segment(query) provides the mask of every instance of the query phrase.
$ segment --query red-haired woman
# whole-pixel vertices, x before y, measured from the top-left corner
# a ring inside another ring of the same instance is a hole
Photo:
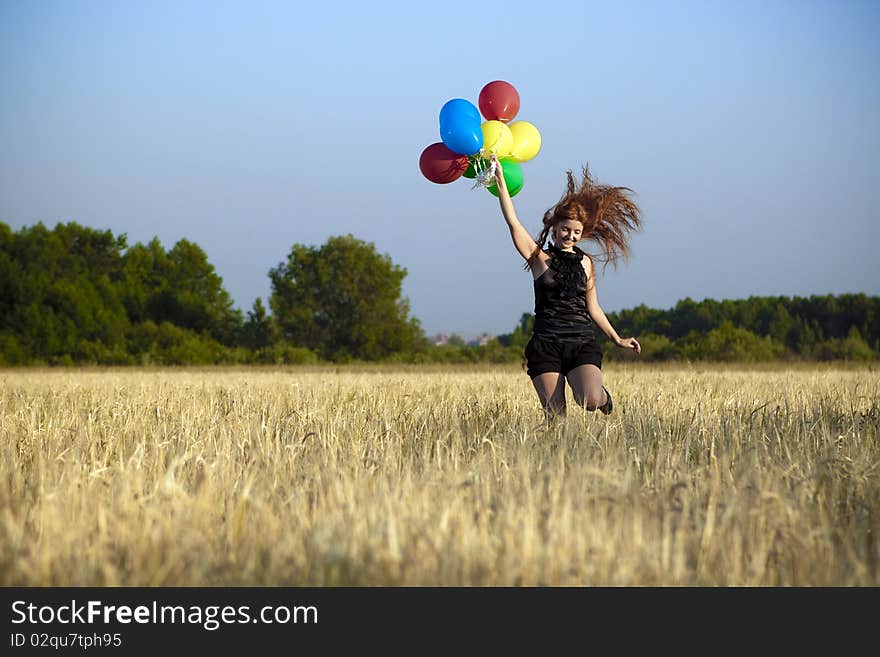
[[[578,185],[569,170],[566,194],[543,216],[543,228],[536,241],[524,228],[518,218],[504,180],[501,163],[493,156],[500,205],[514,244],[533,276],[535,296],[535,318],[533,334],[525,350],[529,375],[548,418],[566,413],[565,381],[569,383],[576,402],[591,411],[598,409],[605,414],[611,413],[613,407],[611,395],[602,383],[602,353],[594,335],[594,324],[617,346],[640,353],[642,348],[636,338],[621,338],[610,323],[599,304],[595,284],[593,259],[575,245],[582,240],[592,240],[600,246],[605,264],[628,254],[628,234],[641,228],[640,210],[628,196],[629,188],[597,185],[585,167],[582,182]],[[554,242],[545,250],[544,246],[549,235]]]

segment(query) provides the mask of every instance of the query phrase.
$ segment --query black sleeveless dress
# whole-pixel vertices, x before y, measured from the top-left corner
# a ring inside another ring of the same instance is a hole
[[[601,368],[602,353],[596,342],[594,324],[589,315],[586,304],[587,277],[582,265],[582,259],[587,255],[575,245],[573,252],[563,251],[551,244],[545,253],[551,256],[548,270],[534,280],[535,302],[535,319],[532,337],[526,348],[529,377],[548,372],[559,372],[563,374],[583,364],[593,364]]]

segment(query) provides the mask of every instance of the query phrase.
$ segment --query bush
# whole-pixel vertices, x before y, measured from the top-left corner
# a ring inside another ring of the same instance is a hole
[[[605,339],[602,346],[605,359],[627,361],[634,360],[659,361],[672,360],[680,357],[680,351],[678,345],[667,336],[650,333],[646,333],[636,337],[642,348],[641,354],[637,354],[631,350],[622,350],[609,341]]]
[[[720,326],[704,334],[692,332],[682,340],[680,348],[681,356],[690,360],[711,360],[735,362],[744,362],[767,361],[782,358],[786,352],[785,347],[768,337],[758,336],[746,329],[735,327],[731,322],[727,321]]]
[[[0,366],[11,365],[23,365],[28,363],[30,359],[25,351],[22,347],[17,337],[13,335],[4,334],[0,334]]]
[[[148,320],[134,327],[130,332],[128,341],[130,353],[138,358],[141,364],[179,365],[194,364],[216,364],[230,360],[227,350],[219,343],[206,335],[198,334],[192,331],[178,327],[168,322],[163,322],[157,326],[154,322]]]
[[[279,342],[267,347],[260,349],[255,352],[255,358],[256,362],[264,364],[289,365],[312,364],[318,362],[318,357],[316,353],[310,349],[303,347],[294,346],[283,342]]]
[[[856,328],[852,326],[847,337],[843,339],[831,339],[818,343],[815,348],[814,355],[817,359],[822,360],[868,361],[876,359],[878,355],[862,337]]]

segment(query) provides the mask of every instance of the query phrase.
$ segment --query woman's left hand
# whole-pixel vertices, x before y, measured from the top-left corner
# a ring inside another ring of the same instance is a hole
[[[637,353],[641,353],[641,347],[638,341],[634,338],[619,338],[617,342],[617,346],[628,349],[633,349]]]

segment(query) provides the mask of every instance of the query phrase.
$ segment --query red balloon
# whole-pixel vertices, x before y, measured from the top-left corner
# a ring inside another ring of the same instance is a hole
[[[450,183],[462,176],[469,165],[468,156],[458,154],[452,151],[440,141],[429,146],[422,152],[419,163],[420,170],[429,181],[440,184]]]
[[[486,84],[480,92],[478,102],[480,111],[487,120],[497,120],[507,123],[515,117],[520,108],[520,100],[519,95],[515,88],[508,82],[498,80]]]

